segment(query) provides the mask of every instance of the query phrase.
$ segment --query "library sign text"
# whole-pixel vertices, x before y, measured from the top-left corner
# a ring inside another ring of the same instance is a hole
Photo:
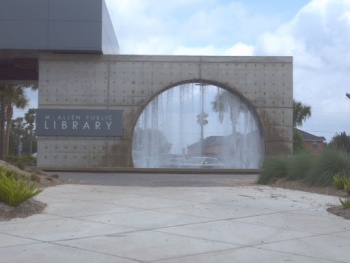
[[[118,137],[122,136],[122,120],[123,110],[101,110],[79,109],[38,109],[36,115],[36,134],[39,136],[76,136],[99,137]]]

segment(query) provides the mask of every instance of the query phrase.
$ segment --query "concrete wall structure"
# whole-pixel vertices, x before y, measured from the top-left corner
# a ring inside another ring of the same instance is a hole
[[[264,139],[266,155],[284,154],[292,152],[293,87],[293,64],[292,57],[218,57],[196,56],[140,56],[118,55],[113,56],[91,55],[44,55],[39,58],[39,109],[86,109],[123,110],[122,126],[122,137],[60,137],[42,136],[38,138],[38,167],[132,167],[131,147],[133,130],[137,120],[146,105],[157,95],[170,88],[184,83],[203,82],[215,85],[228,90],[245,98],[248,104],[254,108],[261,122],[261,128]]]

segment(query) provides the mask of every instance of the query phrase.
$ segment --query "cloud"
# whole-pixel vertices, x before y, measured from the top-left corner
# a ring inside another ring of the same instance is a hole
[[[346,33],[350,31],[350,0],[313,0],[299,11],[291,21],[279,27],[274,31],[266,32],[260,36],[255,47],[255,55],[292,55],[294,59],[294,95],[296,99],[311,105],[313,115],[302,128],[321,134],[329,140],[337,132],[346,131],[350,135],[350,124],[345,121],[350,116],[350,101],[345,97],[345,93],[350,91],[350,77],[348,73],[350,69],[350,34]]]
[[[238,43],[234,45],[226,50],[225,49],[224,55],[227,56],[252,56],[254,53],[254,49],[255,49],[253,45],[249,45],[242,43]]]
[[[256,53],[262,53],[272,55],[278,54],[294,56],[298,67],[303,67],[318,70],[325,68],[336,69],[340,69],[344,66],[350,66],[350,52],[349,48],[350,40],[350,34],[345,33],[350,31],[350,0],[313,0],[298,12],[296,16],[288,23],[281,26],[273,32],[266,32],[260,38],[257,45]]]
[[[201,54],[204,55],[217,55],[220,51],[222,56],[225,51],[236,45],[238,42],[250,44],[255,41],[255,36],[268,29],[276,27],[280,21],[279,15],[262,15],[246,7],[242,2],[236,1],[220,1],[214,0],[204,1],[194,0],[168,1],[146,0],[140,1],[135,4],[135,1],[109,0],[107,3],[109,10],[121,48],[121,53],[126,54],[164,54],[162,55],[180,54],[179,51],[189,52],[190,49],[192,54],[198,54],[192,50],[197,48],[206,52],[213,52]]]

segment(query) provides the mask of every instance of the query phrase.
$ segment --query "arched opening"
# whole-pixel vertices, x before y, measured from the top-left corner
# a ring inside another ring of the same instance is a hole
[[[255,111],[244,98],[225,89],[207,83],[188,83],[173,87],[159,94],[148,104],[140,115],[134,128],[132,144],[132,155],[134,167],[139,168],[192,168],[255,169],[259,168],[263,159],[264,147],[260,121]]]

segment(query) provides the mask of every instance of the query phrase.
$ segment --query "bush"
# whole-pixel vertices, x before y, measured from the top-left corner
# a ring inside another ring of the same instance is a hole
[[[301,134],[297,129],[293,129],[293,153],[296,154],[297,154],[304,151],[306,148],[306,147]]]
[[[333,178],[333,187],[334,185],[337,189],[342,190],[344,189],[344,178],[342,176],[336,175]]]
[[[350,180],[350,155],[344,152],[331,149],[327,149],[316,155],[308,152],[301,152],[292,156],[274,157],[267,158],[263,165],[261,172],[256,183],[267,184],[278,178],[286,177],[286,180],[301,180],[305,183],[316,186],[331,186],[332,184],[342,184],[336,176],[343,178],[343,180]],[[339,188],[343,189],[345,188],[340,185]]]
[[[15,164],[16,167],[22,170],[26,169],[25,168],[25,166],[23,162],[19,161],[18,160]]]
[[[347,199],[343,201],[340,197],[339,199],[344,208],[349,209],[350,207],[350,199]]]
[[[37,176],[39,175],[32,173],[34,174],[31,174],[29,178],[30,178],[31,181],[39,183],[41,178],[39,177],[41,176]]]
[[[22,155],[20,156],[8,156],[6,159],[6,161],[13,165],[17,166],[18,168],[23,170],[24,169],[26,165],[31,165],[35,164],[36,160],[36,158],[30,155]]]
[[[274,180],[278,178],[285,177],[287,174],[287,170],[289,157],[285,156],[282,156],[278,157],[270,157],[265,160],[263,165],[262,170],[258,178],[257,183],[262,184],[267,184]]]
[[[321,186],[328,186],[332,185],[334,175],[345,177],[350,174],[350,156],[344,152],[338,151],[331,149],[327,149],[329,150],[325,150],[317,156],[311,168],[307,174],[305,180],[306,183],[310,185]]]
[[[314,163],[315,157],[314,155],[309,152],[304,151],[294,155],[289,158],[288,166],[287,177],[286,179],[291,181],[296,180],[298,180],[304,178],[311,168]]]
[[[345,181],[344,184],[344,188],[343,189],[348,193],[346,194],[350,195],[350,182],[349,181]]]
[[[16,180],[13,174],[8,177],[7,175],[7,171],[3,169],[0,169],[0,201],[12,206],[16,206],[33,197],[37,195],[43,191],[36,188],[36,184],[27,182],[25,179],[21,178]]]
[[[345,134],[347,133],[343,132],[339,135],[340,134],[337,134],[334,136],[329,144],[330,149],[331,148],[345,152],[349,154],[350,152],[350,137]]]

